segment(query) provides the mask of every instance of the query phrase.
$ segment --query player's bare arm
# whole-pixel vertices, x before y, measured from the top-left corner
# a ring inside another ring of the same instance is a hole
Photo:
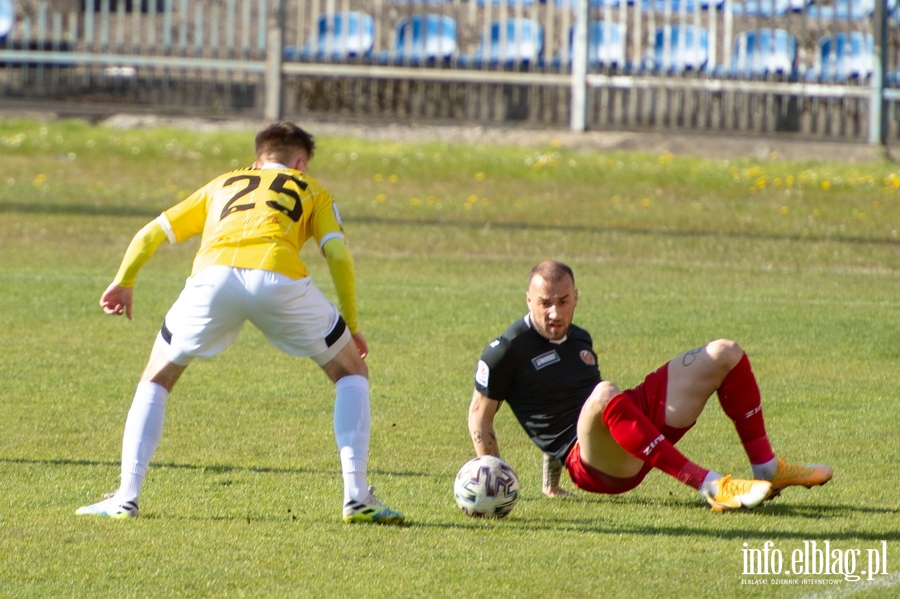
[[[503,402],[489,398],[476,390],[473,395],[469,410],[468,425],[471,439],[477,456],[487,455],[500,456],[499,447],[494,428],[494,418]]]
[[[560,487],[560,480],[564,463],[548,454],[544,453],[543,456],[542,481],[542,491],[547,497],[570,496],[574,496],[574,494]]]

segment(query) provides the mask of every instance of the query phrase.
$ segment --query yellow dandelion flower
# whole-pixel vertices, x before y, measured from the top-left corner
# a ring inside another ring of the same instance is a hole
[[[789,208],[786,206],[782,206],[780,209],[781,214],[786,215],[789,213]]]
[[[373,178],[375,182],[379,182],[383,181],[383,175],[379,173],[376,173]]]
[[[821,188],[826,191],[830,189],[831,185],[830,181],[826,180],[821,183]]]
[[[386,195],[382,193],[383,194],[378,194],[375,199],[376,199],[377,202],[381,203],[385,201],[386,199]]]
[[[395,174],[391,174],[389,177],[389,181],[392,183],[396,183],[398,180],[398,176]]]
[[[410,199],[410,204],[413,206],[417,206],[421,204],[421,200],[419,198],[415,197],[414,197]]]
[[[43,185],[46,181],[47,178],[45,174],[42,173],[37,175],[36,176],[33,181],[34,186],[39,186]]]
[[[645,207],[649,207],[651,204],[651,200],[648,198],[644,198],[642,201],[642,205]]]
[[[479,172],[475,174],[474,179],[477,181],[483,181],[485,177],[484,173],[483,172]]]

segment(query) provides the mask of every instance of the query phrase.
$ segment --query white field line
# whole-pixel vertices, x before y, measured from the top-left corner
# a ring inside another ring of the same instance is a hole
[[[876,589],[883,589],[894,588],[900,586],[900,573],[895,573],[872,581],[846,582],[840,586],[825,591],[802,595],[799,599],[841,599]],[[890,596],[896,596],[896,591],[892,591]]]

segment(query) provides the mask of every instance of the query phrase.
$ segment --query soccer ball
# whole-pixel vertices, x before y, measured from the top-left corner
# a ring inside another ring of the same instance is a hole
[[[519,480],[511,466],[498,457],[486,455],[471,460],[464,465],[457,474],[454,485],[455,499],[462,512],[471,517],[503,518],[511,512],[518,500],[519,488]]]

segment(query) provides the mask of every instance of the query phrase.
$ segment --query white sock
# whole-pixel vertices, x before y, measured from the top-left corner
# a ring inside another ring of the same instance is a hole
[[[773,458],[767,462],[760,464],[751,464],[752,471],[755,479],[758,480],[771,480],[775,475],[777,467],[777,459]]]
[[[116,499],[122,503],[137,499],[151,460],[158,446],[162,434],[165,408],[168,392],[164,387],[152,382],[140,382],[137,386],[133,401],[127,417],[123,438],[122,449],[121,484],[115,495]]]
[[[366,480],[371,421],[370,417],[369,382],[363,375],[350,375],[340,379],[335,383],[336,395],[334,414],[334,431],[340,456],[344,485],[344,502],[351,500],[365,500],[368,496],[368,488]]]
[[[714,483],[723,476],[720,473],[710,470],[704,479],[699,490],[704,495],[715,495],[719,492],[718,484]]]

